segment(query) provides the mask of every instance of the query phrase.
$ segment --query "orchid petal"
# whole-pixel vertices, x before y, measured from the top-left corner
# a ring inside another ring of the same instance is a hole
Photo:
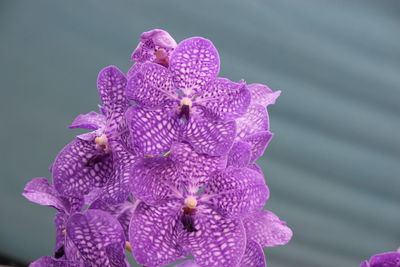
[[[249,135],[243,138],[242,141],[247,143],[250,144],[251,148],[251,156],[250,161],[253,162],[263,155],[266,148],[273,136],[273,133],[272,133],[268,131],[263,131],[258,133],[250,135]]]
[[[69,207],[67,201],[61,197],[55,188],[51,186],[45,178],[36,178],[26,184],[23,194],[23,196],[32,202],[45,206],[50,206],[55,208],[60,211],[67,211]]]
[[[125,111],[129,104],[129,102],[125,96],[125,89],[127,82],[125,76],[117,67],[113,66],[108,66],[100,71],[98,76],[97,83],[98,91],[103,104],[105,109],[107,113],[107,120],[108,124],[113,113],[114,119],[118,119],[122,117]]]
[[[179,173],[181,179],[178,183],[174,183],[178,186],[182,183],[186,185],[189,191],[191,187],[195,188],[199,188],[206,184],[212,173],[222,170],[226,167],[227,157],[226,155],[218,157],[210,156],[206,154],[200,154],[195,151],[189,144],[185,143],[179,143],[177,142],[172,145],[170,157],[176,166],[176,168]]]
[[[235,121],[214,121],[206,119],[191,119],[186,123],[182,132],[182,140],[189,142],[196,152],[201,153],[207,154],[213,156],[219,156],[227,154],[232,146],[234,137],[235,137],[236,125]]]
[[[76,117],[72,123],[68,128],[81,128],[85,129],[96,130],[105,126],[106,122],[106,119],[104,115],[93,111],[90,112],[86,114],[81,114]]]
[[[132,106],[126,111],[126,117],[131,136],[131,143],[135,150],[144,155],[156,155],[165,153],[170,150],[172,142],[177,140],[180,130],[181,123],[178,118],[173,116],[169,113],[162,110],[147,110]]]
[[[266,107],[271,104],[275,104],[276,100],[280,95],[282,91],[276,91],[274,92],[269,88],[265,85],[261,84],[251,84],[247,86],[251,94],[252,102],[252,103],[257,104],[259,104],[265,107]]]
[[[261,210],[252,213],[246,217],[243,221],[248,239],[253,240],[258,243],[263,247],[270,247],[279,245],[283,245],[289,242],[293,234],[290,228],[273,213],[269,211],[265,210]]]
[[[256,242],[252,240],[248,240],[247,242],[246,249],[240,264],[240,267],[250,267],[248,266],[257,267],[267,267],[264,254],[262,247]]]
[[[136,180],[132,193],[134,197],[150,205],[155,205],[165,201],[166,200],[178,196],[177,188],[179,183],[179,178],[176,167],[169,157],[155,157],[153,158],[144,158],[141,160],[132,168],[131,175]]]
[[[151,108],[162,107],[171,101],[178,100],[178,94],[174,88],[170,71],[166,68],[158,64],[150,63],[144,63],[140,65],[140,70],[131,76],[129,80],[126,92],[127,97],[135,101],[135,103],[142,107]],[[179,102],[175,104],[178,106]]]
[[[250,162],[251,152],[251,145],[245,142],[237,141],[239,142],[235,142],[228,154],[228,161],[227,166],[238,167],[238,168],[242,167],[246,167]]]
[[[200,93],[207,83],[218,75],[220,66],[218,53],[211,41],[200,37],[193,37],[183,41],[176,47],[171,56],[169,67],[173,75],[174,84],[177,89],[182,91],[187,96],[191,95],[194,93]]]
[[[254,134],[261,131],[266,131],[269,127],[269,123],[268,114],[265,108],[258,104],[253,104],[248,107],[246,114],[236,120],[237,126],[236,141],[240,140],[249,135]]]
[[[177,207],[170,206],[171,202],[162,205],[150,206],[142,202],[138,206],[132,218],[129,230],[129,240],[132,248],[132,252],[137,262],[142,265],[149,266],[160,266],[165,265],[182,258],[186,257],[186,254],[178,244],[178,237],[179,233],[177,229],[178,215]]]
[[[112,156],[103,152],[98,151],[94,142],[89,142],[78,139],[76,139],[63,148],[57,157],[52,167],[53,180],[54,186],[58,192],[64,195],[78,197],[88,193],[95,187],[102,187],[112,174]]]
[[[203,192],[204,193],[204,197],[224,214],[235,217],[242,216],[250,212],[261,209],[264,205],[269,196],[269,190],[265,183],[262,175],[255,171],[247,168],[237,168],[229,167],[224,171],[213,176]]]
[[[239,263],[245,250],[246,240],[243,226],[240,220],[225,217],[212,208],[199,208],[198,215],[196,215],[195,223],[194,227],[198,230],[194,232],[189,232],[183,231],[181,239],[184,248],[193,255],[198,265],[212,267],[212,266],[225,267],[237,266]]]
[[[123,253],[125,245],[125,239],[122,227],[115,218],[103,211],[97,210],[89,210],[84,213],[76,213],[69,218],[66,229],[66,233],[78,250],[82,256],[85,262],[89,263],[95,266],[112,266],[106,252],[108,246],[112,244],[116,244],[122,252],[121,256],[123,257]]]
[[[207,84],[199,97],[195,98],[195,103],[199,103],[205,110],[205,113],[210,117],[225,120],[235,119],[245,114],[246,111],[250,103],[250,93],[247,88],[246,84],[242,81],[236,83],[224,78],[216,78]]]

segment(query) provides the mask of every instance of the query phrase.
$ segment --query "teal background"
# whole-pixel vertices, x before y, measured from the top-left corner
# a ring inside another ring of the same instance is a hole
[[[359,262],[375,253],[397,249],[400,244],[400,33],[400,2],[395,0],[365,1],[332,0],[170,1],[107,1],[103,0],[67,1],[4,1],[0,3],[0,128],[1,167],[0,172],[0,254],[25,262],[51,254],[54,241],[53,210],[30,203],[21,196],[24,185],[33,177],[49,177],[48,169],[58,151],[79,132],[65,129],[76,115],[96,109],[99,100],[96,89],[97,72],[105,66],[113,64],[126,71],[130,65],[129,59],[141,32],[156,28],[166,29],[178,41],[193,36],[201,36],[213,40],[221,56],[221,76],[236,80],[243,78],[249,83],[265,83],[275,90],[283,90],[277,104],[270,108],[271,126],[275,136],[259,164],[263,167],[271,195],[267,208],[279,215],[294,230],[294,237],[288,246],[265,249],[269,267],[335,267],[358,266]]]

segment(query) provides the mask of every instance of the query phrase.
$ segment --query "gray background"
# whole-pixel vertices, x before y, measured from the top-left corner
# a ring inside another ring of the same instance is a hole
[[[52,252],[54,233],[52,218],[54,210],[27,202],[21,195],[25,183],[34,177],[49,176],[47,169],[58,151],[79,132],[65,129],[76,115],[95,109],[99,100],[96,90],[96,74],[102,67],[113,64],[126,71],[130,65],[129,58],[141,32],[156,28],[166,29],[178,41],[191,36],[201,36],[211,39],[219,50],[222,62],[221,75],[236,81],[243,78],[249,83],[256,82],[268,84],[272,89],[284,91],[276,104],[270,108],[272,130],[276,135],[259,164],[263,166],[272,194],[267,207],[289,223],[295,234],[288,246],[265,249],[268,263],[271,267],[295,266],[314,267],[358,266],[359,262],[374,253],[397,249],[400,244],[400,137],[399,133],[400,97],[400,1],[327,1],[322,0],[180,1],[4,1],[0,2],[0,55],[1,117],[0,146],[1,150],[0,189],[0,254],[27,262]]]

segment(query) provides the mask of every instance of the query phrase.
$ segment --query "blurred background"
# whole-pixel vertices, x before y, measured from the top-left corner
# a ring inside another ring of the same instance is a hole
[[[34,177],[49,177],[48,168],[59,150],[79,132],[65,128],[78,114],[96,110],[99,100],[96,89],[97,72],[105,66],[113,64],[126,71],[130,65],[130,54],[137,45],[140,33],[155,28],[166,29],[178,41],[193,36],[201,36],[213,40],[221,56],[221,76],[236,80],[243,78],[249,83],[264,83],[274,90],[283,90],[277,104],[269,108],[271,128],[275,136],[260,162],[272,194],[266,208],[273,211],[293,229],[294,237],[288,246],[265,249],[268,267],[335,267],[358,266],[359,262],[373,254],[398,249],[400,241],[400,1],[297,0],[205,1],[107,1],[103,0],[69,1],[4,1],[0,3],[0,114],[1,118],[0,145],[1,149],[0,188],[0,264],[22,266],[42,256],[52,254],[54,242],[53,209],[29,203],[21,195],[25,184]]]

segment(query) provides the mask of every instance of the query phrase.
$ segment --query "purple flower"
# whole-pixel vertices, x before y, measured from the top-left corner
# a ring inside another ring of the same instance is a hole
[[[157,157],[144,159],[135,166],[132,175],[136,176],[138,182],[134,196],[143,201],[138,206],[132,218],[129,231],[130,241],[133,253],[138,263],[148,266],[157,266],[167,264],[186,256],[190,252],[201,266],[234,266],[238,264],[244,252],[246,239],[243,225],[240,218],[246,213],[258,210],[263,206],[268,197],[269,193],[262,176],[257,172],[247,168],[229,168],[222,171],[218,169],[221,163],[219,157],[198,154],[186,144],[177,144],[187,151],[187,155],[179,162],[175,158],[185,153],[174,155],[174,148],[169,157]],[[200,175],[194,175],[198,172],[205,172]],[[195,164],[190,159],[196,159]]]
[[[55,208],[59,211],[55,216],[54,220],[56,227],[56,243],[54,257],[42,257],[30,265],[33,266],[87,266],[88,263],[91,266],[124,266],[119,263],[125,263],[124,257],[125,239],[124,230],[116,218],[127,224],[125,217],[130,217],[132,205],[125,204],[119,208],[119,212],[115,211],[115,217],[105,212],[98,210],[89,210],[83,213],[76,213],[82,210],[84,202],[82,198],[67,198],[61,195],[49,184],[45,178],[35,178],[26,185],[23,196],[33,202],[46,206],[51,206]]]
[[[113,172],[113,151],[112,142],[115,141],[125,142],[128,138],[128,133],[123,115],[129,103],[124,95],[124,91],[126,84],[126,79],[123,73],[113,66],[109,66],[100,71],[97,84],[99,93],[103,103],[102,110],[104,114],[99,114],[92,112],[85,115],[80,115],[75,119],[70,128],[84,128],[94,130],[93,132],[81,135],[65,147],[58,155],[51,169],[55,188],[64,195],[75,196],[79,196],[87,194],[95,187],[103,187],[106,183]]]
[[[218,52],[210,41],[199,37],[195,37],[184,40],[176,47],[171,56],[168,68],[152,63],[144,63],[137,67],[137,71],[129,80],[126,93],[129,98],[135,101],[136,105],[131,107],[126,115],[131,132],[132,142],[135,147],[145,155],[161,154],[167,152],[174,141],[185,141],[190,143],[197,152],[216,156],[227,153],[232,143],[236,130],[234,119],[243,115],[246,111],[250,101],[250,94],[244,82],[235,83],[223,78],[217,78],[219,71],[219,59]]]
[[[370,258],[369,261],[363,261],[360,265],[360,267],[400,267],[400,248],[395,252],[389,252],[378,254],[375,255]]]
[[[140,37],[140,42],[137,47],[134,51],[131,56],[131,60],[140,63],[148,62],[152,62],[160,64],[168,67],[169,61],[169,57],[174,48],[178,45],[172,37],[171,37],[169,33],[163,30],[155,29],[150,31],[142,33]]]

